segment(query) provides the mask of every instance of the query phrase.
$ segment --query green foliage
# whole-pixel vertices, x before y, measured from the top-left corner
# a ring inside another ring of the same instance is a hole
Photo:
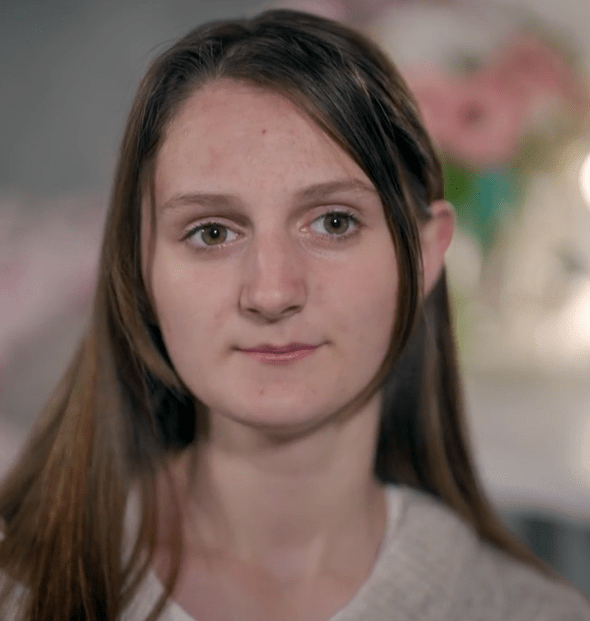
[[[473,171],[447,159],[443,164],[445,185],[445,198],[455,206],[458,226],[477,242],[485,257],[493,246],[500,228],[507,218],[512,218],[517,205],[520,192],[518,177],[512,169],[507,167],[494,170]]]

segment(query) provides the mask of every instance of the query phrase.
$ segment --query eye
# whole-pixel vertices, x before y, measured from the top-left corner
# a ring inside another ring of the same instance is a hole
[[[193,245],[201,248],[221,245],[233,241],[237,238],[238,234],[226,226],[213,222],[199,225],[191,229],[185,238]]]
[[[336,211],[327,213],[314,220],[310,227],[314,232],[322,234],[327,234],[331,236],[342,236],[349,235],[357,229],[359,222],[357,218],[349,213]]]

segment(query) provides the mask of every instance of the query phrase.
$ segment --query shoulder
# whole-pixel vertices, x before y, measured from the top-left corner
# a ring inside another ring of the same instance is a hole
[[[151,568],[146,575],[136,594],[123,614],[122,621],[145,621],[153,611],[164,591],[164,588]],[[158,621],[196,621],[187,613],[173,600],[168,599],[162,611],[158,617]]]
[[[492,621],[590,621],[590,602],[572,587],[543,574],[479,539],[470,526],[444,504],[431,496],[412,490],[404,490],[404,519],[400,531],[409,542],[423,557],[423,571],[430,570],[432,585],[441,584],[439,591],[446,601],[444,607],[447,612],[438,618],[447,620]]]
[[[481,611],[479,616],[470,618],[485,620],[508,619],[517,621],[590,621],[590,602],[573,588],[566,584],[543,574],[500,551],[486,544],[480,544],[477,554],[473,556],[473,561],[464,568],[463,580],[465,597],[458,601],[458,606]]]

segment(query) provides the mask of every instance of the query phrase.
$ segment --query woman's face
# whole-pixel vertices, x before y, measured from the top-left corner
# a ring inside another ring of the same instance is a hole
[[[358,165],[288,100],[271,91],[228,80],[207,84],[185,102],[168,127],[154,169],[156,230],[151,264],[146,258],[149,205],[144,204],[144,266],[164,341],[176,371],[195,396],[209,408],[210,416],[280,432],[299,431],[319,425],[355,399],[377,374],[388,349],[395,317],[398,282],[396,255],[378,193]]]

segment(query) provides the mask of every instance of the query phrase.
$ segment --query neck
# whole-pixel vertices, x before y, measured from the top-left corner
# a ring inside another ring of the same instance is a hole
[[[373,473],[373,461],[379,421],[380,400],[377,395],[359,412],[342,420],[336,420],[311,433],[287,440],[276,441],[255,430],[217,425],[213,416],[210,435],[174,464],[172,472],[184,518],[186,540],[191,549],[208,554],[215,553],[261,569],[280,581],[310,580],[324,573],[332,573],[352,567],[350,560],[366,558],[360,573],[370,570],[385,527],[386,512],[384,495]]]

